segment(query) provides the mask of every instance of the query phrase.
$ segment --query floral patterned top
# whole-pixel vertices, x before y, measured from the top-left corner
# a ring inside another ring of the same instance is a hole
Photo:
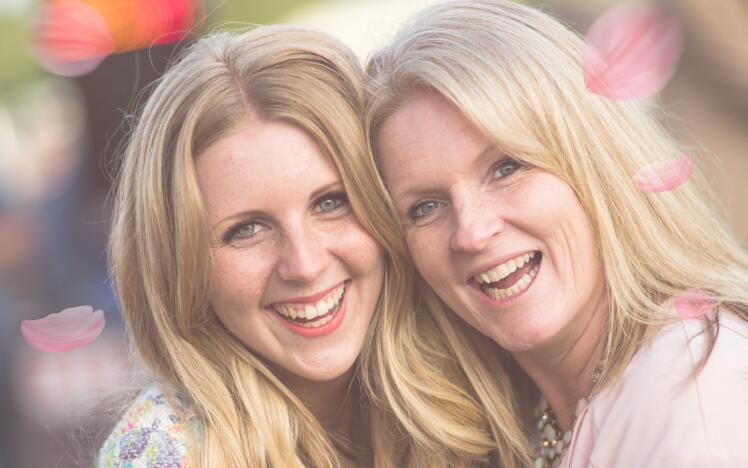
[[[186,468],[192,465],[188,448],[189,439],[188,432],[193,429],[199,435],[198,419],[194,416],[185,421],[177,416],[156,384],[151,384],[142,391],[115,426],[99,451],[98,468]]]

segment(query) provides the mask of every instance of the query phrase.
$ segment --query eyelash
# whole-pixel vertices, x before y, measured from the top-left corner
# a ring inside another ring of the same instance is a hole
[[[318,206],[324,201],[329,200],[333,200],[339,202],[330,210],[324,213],[328,213],[339,208],[348,203],[348,199],[347,194],[343,191],[333,192],[327,193],[317,198],[314,203],[314,206]]]
[[[499,177],[495,177],[495,179],[502,179],[510,176],[526,166],[525,164],[511,157],[506,157],[495,163],[491,168],[491,173],[495,176],[504,164],[511,162],[517,167],[509,174],[503,174]],[[418,216],[415,214],[419,209],[427,204],[432,203],[438,204],[441,202],[434,200],[422,200],[412,206],[408,211],[406,215],[411,222],[415,222],[428,216],[428,214]]]
[[[516,169],[508,175],[503,175],[500,178],[511,176],[513,174],[517,171],[525,167],[525,164],[511,157],[506,157],[498,162],[491,168],[494,174],[499,170],[504,163],[510,162],[516,165]]]
[[[333,208],[328,211],[321,210],[322,213],[330,213],[340,208],[348,203],[348,197],[344,191],[326,193],[319,197],[314,201],[313,206],[318,207],[323,201],[332,200],[338,202]],[[227,230],[223,238],[224,243],[228,244],[235,240],[236,237],[239,232],[246,227],[253,225],[260,225],[261,223],[254,220],[237,223]],[[254,237],[255,234],[243,238],[248,239]]]
[[[239,232],[246,227],[250,226],[254,224],[259,225],[260,223],[256,221],[247,221],[245,222],[241,222],[234,225],[225,233],[223,241],[227,244],[231,243],[236,237]],[[252,236],[246,237],[249,238],[254,237],[254,233]]]

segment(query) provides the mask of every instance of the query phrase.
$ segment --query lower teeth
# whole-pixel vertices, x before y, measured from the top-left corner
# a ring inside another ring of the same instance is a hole
[[[513,289],[522,279],[510,287],[505,289],[493,288],[489,286],[485,285],[481,287],[482,292],[490,297],[494,299],[503,299],[507,297],[515,295],[524,290],[529,285],[531,280],[534,278],[537,272],[538,268],[536,265],[527,275],[522,278],[529,277],[529,282],[528,280],[526,284],[515,290]]]

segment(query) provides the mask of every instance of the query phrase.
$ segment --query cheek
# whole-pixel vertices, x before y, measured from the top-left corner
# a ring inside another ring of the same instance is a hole
[[[428,277],[432,269],[430,260],[433,261],[433,256],[425,255],[426,252],[424,247],[426,244],[420,236],[417,235],[408,237],[407,245],[413,261],[417,269],[418,269],[422,276]]]
[[[446,256],[448,252],[448,246],[442,243],[439,236],[434,232],[428,232],[420,230],[408,233],[407,238],[407,245],[415,266],[420,274],[434,290],[440,290],[445,281],[444,277],[448,269]]]
[[[597,253],[594,231],[587,215],[572,188],[567,184],[554,176],[546,175],[541,187],[531,191],[524,201],[527,210],[527,228],[536,237],[545,243],[550,251],[552,261],[562,276],[566,277],[571,286],[577,287],[595,280],[600,273],[599,257]]]
[[[245,311],[249,307],[258,307],[262,294],[262,289],[269,275],[273,261],[271,253],[262,251],[250,251],[226,248],[218,252],[214,255],[212,270],[211,297],[211,305],[219,314],[223,315],[237,309]]]
[[[375,240],[356,220],[352,215],[351,217],[341,221],[336,227],[327,233],[328,240],[327,244],[332,246],[331,250],[346,263],[348,268],[357,274],[365,274],[379,271],[383,272],[384,266],[383,250]]]

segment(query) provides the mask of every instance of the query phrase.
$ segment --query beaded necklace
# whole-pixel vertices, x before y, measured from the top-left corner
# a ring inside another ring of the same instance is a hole
[[[592,392],[601,375],[604,363],[600,362],[593,371],[591,388],[589,394],[578,402],[574,421],[572,421],[572,429],[562,433],[556,422],[555,416],[546,399],[541,395],[539,403],[535,408],[534,415],[536,419],[536,432],[533,441],[533,468],[554,468],[559,466],[571,442],[573,428],[577,418],[590,399]]]

